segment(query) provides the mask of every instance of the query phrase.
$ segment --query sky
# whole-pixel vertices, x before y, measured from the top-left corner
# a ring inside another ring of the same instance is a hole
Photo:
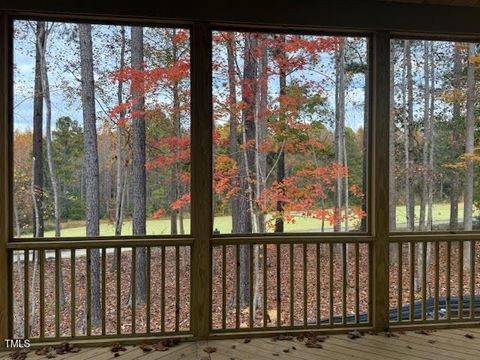
[[[51,89],[52,107],[52,122],[54,127],[56,119],[63,116],[68,116],[82,124],[81,105],[78,92],[79,84],[79,70],[76,64],[79,56],[74,30],[75,24],[55,23],[55,30],[47,45],[47,62],[49,66],[48,72]],[[33,104],[33,92],[35,61],[35,43],[34,28],[26,21],[15,21],[14,58],[15,69],[14,74],[14,126],[15,130],[23,131],[32,128]],[[103,46],[110,46],[104,39],[112,35],[114,31],[118,32],[118,27],[106,25],[93,25],[94,59],[97,69],[101,66],[110,71],[118,68],[118,52],[119,46],[112,45],[106,56]],[[354,129],[363,128],[363,106],[364,96],[363,89],[364,83],[363,76],[355,76],[348,90],[346,101],[346,125]],[[322,76],[317,73],[304,71],[302,75],[310,79],[324,83],[324,91],[330,108],[334,109],[334,84],[321,80]],[[113,106],[98,96],[97,103],[97,111],[101,114],[106,112]],[[319,67],[331,71],[331,54],[322,54]],[[276,81],[272,78],[269,85],[271,95],[276,96]],[[72,96],[67,94],[69,89],[76,89],[77,93]],[[115,85],[112,81],[108,86],[111,92],[115,91]],[[109,81],[104,78],[102,83],[103,87]],[[296,75],[289,76],[291,81]],[[97,72],[95,81],[99,81]],[[77,69],[66,71],[73,67]]]

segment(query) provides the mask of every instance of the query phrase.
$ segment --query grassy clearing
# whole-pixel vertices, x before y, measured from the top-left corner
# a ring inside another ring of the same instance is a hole
[[[321,221],[316,219],[299,216],[295,219],[295,223],[284,224],[286,232],[313,232],[321,230]],[[166,218],[155,220],[147,220],[147,235],[170,235],[170,220]],[[435,224],[444,223],[449,222],[450,210],[450,203],[438,203],[433,205],[433,219]],[[69,237],[78,237],[85,236],[85,227],[82,223],[77,221],[77,222],[66,223],[62,224],[62,236]],[[214,229],[218,229],[221,234],[226,234],[231,233],[231,216],[216,216],[214,220]],[[110,236],[114,235],[114,224],[103,220],[100,226],[100,235],[105,236]],[[396,216],[398,228],[400,228],[406,223],[405,210],[405,206],[398,206]],[[126,220],[123,226],[123,235],[132,235],[132,221]],[[185,234],[190,234],[190,219],[184,219]],[[459,220],[463,219],[463,203],[459,203]],[[415,210],[416,222],[418,222],[420,207],[416,206]],[[332,228],[327,221],[324,228],[326,232],[332,231]],[[54,231],[46,231],[45,237],[54,237]],[[480,214],[477,210],[473,215],[477,216]],[[24,237],[31,237],[30,233]]]

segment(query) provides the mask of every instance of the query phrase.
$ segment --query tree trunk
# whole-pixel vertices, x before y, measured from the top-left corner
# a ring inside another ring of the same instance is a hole
[[[115,236],[121,236],[124,216],[125,191],[126,175],[125,171],[128,163],[128,159],[123,160],[123,126],[117,123],[116,134],[116,157],[115,161],[116,171],[116,188],[115,211]],[[121,26],[120,30],[121,42],[119,65],[119,69],[125,68],[125,50],[126,44],[125,27]],[[123,81],[119,79],[117,91],[117,99],[118,105],[123,104]],[[117,262],[120,255],[118,249],[114,249],[114,257],[112,262],[111,271],[115,271]],[[120,119],[125,118],[126,114],[124,110],[120,111]]]
[[[180,109],[179,86],[178,81],[174,81],[172,89],[173,95],[173,111],[172,116],[174,136],[181,138]],[[178,160],[172,164],[171,175],[171,198],[172,202],[176,201],[180,197],[178,179],[179,165]],[[178,219],[178,210],[171,209],[171,235],[178,234],[177,217]],[[173,30],[172,37],[172,62],[175,63],[178,59],[178,51],[176,43],[173,40],[176,34],[176,30]],[[178,146],[175,151],[178,159]]]
[[[419,224],[420,231],[426,231],[426,214],[428,198],[428,188],[429,180],[431,175],[428,170],[429,166],[430,145],[430,133],[431,129],[430,122],[430,112],[429,108],[430,102],[430,72],[429,63],[430,59],[429,48],[429,41],[423,41],[424,49],[423,70],[424,74],[424,120],[424,139],[422,155],[423,166],[422,179],[422,191]]]
[[[395,49],[394,44],[391,44],[390,63],[390,105],[389,140],[389,225],[390,231],[396,231],[396,197],[397,193],[396,186],[396,179],[395,166],[396,156],[395,152],[396,144],[396,128],[395,124],[396,120],[395,107],[395,76],[394,72],[395,56]]]
[[[232,109],[236,107],[237,100],[236,97],[235,61],[236,53],[234,34],[232,33],[227,41],[227,60],[229,83],[229,105]],[[241,160],[238,154],[239,149],[238,144],[238,120],[233,110],[229,114],[229,151],[230,155],[235,162],[240,165]],[[231,197],[230,203],[232,222],[232,233],[241,233],[240,220],[241,212],[239,208],[240,204],[240,197],[244,195],[238,193]],[[231,184],[232,187],[237,186],[236,180],[232,179]]]
[[[255,122],[256,133],[255,134],[255,162],[256,186],[255,190],[256,200],[255,198],[256,209],[255,213],[257,226],[257,232],[262,233],[266,233],[265,219],[265,215],[260,204],[261,195],[265,188],[267,167],[266,164],[266,154],[261,149],[266,140],[267,134],[267,119],[266,115],[268,106],[267,102],[268,98],[268,54],[264,42],[265,35],[259,35],[259,49],[261,52],[259,58],[257,92]]]
[[[345,40],[341,38],[336,55],[336,75],[335,98],[335,162],[341,166],[345,165],[344,151],[345,143],[345,133],[344,129],[345,125],[345,46]],[[342,220],[343,180],[341,175],[339,173],[336,180],[335,205],[336,220],[334,226],[334,231],[337,232],[341,231]]]
[[[96,122],[95,99],[93,68],[93,56],[91,30],[91,24],[79,24],[80,55],[81,65],[81,92],[83,112],[84,144],[85,195],[86,203],[86,236],[99,236],[99,176],[97,135]],[[100,253],[99,249],[91,249],[91,282],[92,286],[91,293],[86,295],[91,297],[91,309],[88,309],[93,326],[96,327],[100,325],[102,320],[102,313],[100,297]]]
[[[33,222],[33,233],[35,236],[44,237],[43,202],[43,93],[41,71],[41,48],[43,48],[45,40],[45,22],[39,21],[36,25],[36,47],[35,70],[34,95],[33,114],[33,157],[34,161],[33,174],[33,197],[34,209],[37,208],[37,213],[33,212],[34,221]]]
[[[473,201],[473,191],[474,165],[471,157],[474,153],[474,142],[475,120],[474,116],[475,106],[475,63],[470,62],[469,59],[475,55],[475,43],[469,43],[468,48],[467,86],[466,111],[465,145],[466,164],[464,198],[464,231],[472,231]],[[470,271],[470,261],[471,253],[470,242],[464,242],[464,268],[468,271]]]
[[[450,230],[458,230],[458,207],[460,187],[460,179],[458,170],[454,169],[452,172],[452,180],[450,198]],[[460,103],[458,99],[455,99],[453,106],[452,121],[451,120],[452,136],[452,154],[456,160],[460,154],[460,137],[458,125],[461,119],[460,110]],[[454,70],[453,85],[454,91],[461,91],[461,75],[462,69],[460,48],[458,43],[455,44],[454,59]]]
[[[414,148],[413,137],[413,84],[412,69],[411,48],[411,44],[409,40],[405,40],[405,74],[406,92],[407,106],[405,120],[405,165],[406,173],[405,186],[406,208],[406,219],[407,231],[415,231],[415,204],[413,182],[413,171],[412,167],[413,163],[413,152]]]
[[[267,133],[267,120],[266,116],[268,89],[268,76],[267,72],[268,58],[267,50],[264,43],[264,39],[265,35],[259,35],[259,49],[261,53],[259,57],[257,90],[255,122],[256,133],[255,134],[255,164],[256,184],[255,193],[256,197],[255,206],[256,208],[255,215],[258,233],[266,233],[265,219],[265,215],[260,204],[261,195],[264,190],[266,181],[266,155],[261,149],[266,139]],[[260,250],[259,245],[254,245],[254,282],[253,307],[254,315],[256,309],[261,307],[260,288],[260,263],[259,254]]]
[[[279,69],[279,83],[280,105],[280,110],[279,121],[285,121],[285,116],[283,107],[282,102],[284,101],[283,97],[285,97],[287,93],[286,76],[286,71],[283,64],[280,64]],[[285,176],[285,155],[284,150],[282,145],[277,152],[277,173],[276,180],[278,184],[282,184],[284,180]],[[283,220],[284,212],[283,203],[280,199],[276,202],[276,206],[275,233],[283,233],[284,231],[284,218]],[[286,40],[285,35],[280,35],[280,41],[285,44]],[[278,55],[283,59],[286,58],[287,54],[284,53]],[[283,48],[279,50],[283,52]]]
[[[429,146],[429,153],[428,172],[432,177],[434,174],[434,127],[435,91],[435,66],[434,54],[435,56],[434,44],[432,41],[430,44],[431,47],[430,52],[430,82],[431,80],[430,89],[430,97],[429,118],[430,116],[429,125],[430,125],[429,130],[428,138]],[[432,231],[433,227],[433,181],[428,181],[428,195],[427,206],[428,210],[427,217],[427,230]]]
[[[133,235],[146,235],[146,172],[145,165],[146,159],[145,138],[146,134],[145,127],[145,120],[143,115],[144,109],[144,89],[143,82],[139,81],[135,88],[132,87],[132,98],[134,101],[132,108],[133,113],[139,114],[132,119],[132,148],[133,156],[132,171],[133,185],[132,189],[133,193]],[[145,304],[146,300],[146,290],[147,280],[146,267],[147,263],[146,252],[146,248],[137,248],[136,257],[136,300],[137,304]],[[143,34],[143,29],[140,27],[131,27],[131,62],[132,68],[142,70],[144,61]]]
[[[361,218],[361,225],[360,227],[361,231],[367,231],[367,219],[370,215],[366,213],[368,209],[367,204],[367,200],[368,198],[367,193],[368,181],[369,177],[368,172],[368,162],[369,148],[368,144],[369,140],[369,125],[370,103],[370,92],[369,86],[370,83],[369,66],[365,64],[364,79],[365,82],[364,87],[364,129],[362,143],[363,148],[362,151],[363,155],[362,166],[362,192],[364,195],[362,199],[362,211],[368,215]],[[393,44],[392,47],[393,50]]]
[[[47,65],[46,60],[46,47],[48,35],[45,23],[43,23],[45,34],[44,39],[37,44],[40,53],[41,83],[42,81],[43,96],[46,107],[46,136],[47,158],[49,173],[52,187],[54,208],[55,228],[55,237],[61,237],[61,209],[59,193],[59,184],[54,161],[53,158],[52,133],[51,127],[52,117],[52,106],[50,94],[50,90]],[[60,280],[60,306],[62,309],[65,304],[65,293],[62,272],[59,273]],[[62,264],[61,253],[60,251],[58,261]]]
[[[244,62],[242,92],[242,100],[245,106],[242,112],[242,139],[244,145],[255,139],[255,124],[254,120],[256,95],[257,88],[255,83],[257,74],[256,65],[254,54],[255,39],[253,34],[247,34],[245,37]],[[240,221],[241,233],[252,233],[253,229],[253,196],[251,183],[255,174],[250,170],[254,168],[255,159],[255,155],[251,148],[244,146],[241,150],[243,156],[241,160],[240,190]],[[250,290],[250,256],[248,245],[241,245],[239,257],[240,275],[240,304],[247,307],[251,295]]]

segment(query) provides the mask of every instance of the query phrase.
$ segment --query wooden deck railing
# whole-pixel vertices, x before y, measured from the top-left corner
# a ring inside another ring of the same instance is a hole
[[[313,240],[306,238],[283,239],[273,242],[268,239],[258,240],[227,239],[219,240],[220,244],[212,246],[212,332],[217,333],[244,331],[260,331],[310,329],[320,329],[372,325],[369,315],[371,294],[369,284],[370,275],[369,248],[372,241],[352,238],[339,241],[329,238]]]
[[[390,252],[390,325],[407,325],[479,321],[479,306],[480,284],[478,271],[480,244],[478,240],[471,240],[471,236],[461,237],[449,235],[416,237],[410,235],[393,237],[399,240],[391,243]]]
[[[30,338],[32,342],[61,341],[69,339],[80,339],[166,336],[191,334],[191,239],[129,241],[124,239],[121,247],[117,241],[82,241],[56,242],[52,240],[12,243],[10,252],[12,287],[12,298],[13,335],[18,338]],[[137,280],[146,282],[143,288],[137,287]],[[144,298],[138,294],[139,289],[144,289]],[[139,266],[142,256],[146,260],[143,266]]]

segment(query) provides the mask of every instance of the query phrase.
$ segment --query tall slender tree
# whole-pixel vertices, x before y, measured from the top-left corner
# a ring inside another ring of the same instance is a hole
[[[460,188],[460,176],[458,170],[452,169],[452,175],[450,197],[450,220],[449,229],[454,230],[458,229],[458,208]],[[455,158],[460,155],[460,132],[459,125],[461,114],[461,105],[459,99],[454,99],[451,124],[451,144],[452,156]],[[456,43],[455,42],[453,60],[453,89],[455,93],[461,90],[461,77],[462,69],[460,44]]]
[[[33,156],[34,160],[33,165],[33,194],[34,208],[33,218],[38,220],[33,222],[33,233],[39,237],[43,237],[44,233],[43,204],[43,146],[43,94],[41,70],[41,52],[45,42],[45,22],[39,20],[36,24],[35,45],[36,50],[35,61],[34,99],[33,108]],[[36,213],[35,208],[38,210]]]
[[[146,235],[146,171],[145,166],[146,160],[145,137],[145,119],[143,115],[145,109],[144,88],[144,82],[141,78],[134,80],[133,78],[131,86],[133,103],[132,108],[132,146],[133,160],[132,164],[133,202],[133,235]],[[146,301],[146,294],[147,276],[146,271],[147,259],[146,248],[142,247],[137,249],[136,254],[136,300],[137,304],[144,304]],[[131,27],[131,64],[133,69],[142,70],[144,66],[143,28],[139,27]]]
[[[405,170],[406,168],[405,182],[406,214],[407,231],[415,231],[415,209],[414,186],[413,164],[414,160],[414,123],[413,112],[414,108],[412,63],[411,46],[411,40],[405,40],[405,52],[404,65],[405,69],[404,74],[406,103],[404,128],[405,136],[404,142],[405,146]]]
[[[95,100],[95,88],[93,70],[92,29],[92,24],[79,24],[80,57],[81,77],[81,92],[83,115],[84,143],[85,197],[86,219],[86,236],[99,236],[99,215],[100,211],[99,198],[99,177],[98,154],[96,119]],[[102,315],[100,297],[100,253],[99,249],[92,249],[91,252],[91,294],[86,294],[91,297],[91,308],[86,310],[90,313],[91,322],[93,326],[100,326],[102,319]]]
[[[280,101],[279,109],[280,107],[279,122],[281,123],[285,122],[285,109],[283,103],[285,102],[285,98],[287,94],[287,76],[286,65],[287,55],[284,51],[284,44],[286,43],[286,39],[285,35],[279,35],[278,40],[280,44],[278,47],[276,56],[278,57],[279,71],[279,96],[280,94],[279,103]],[[277,151],[277,167],[276,180],[278,184],[283,184],[285,177],[285,151],[283,146],[280,146]],[[282,200],[277,200],[276,205],[277,216],[275,222],[275,233],[284,233],[284,205]]]
[[[241,233],[252,233],[253,229],[253,223],[252,178],[254,175],[252,166],[255,162],[254,157],[254,153],[249,145],[255,138],[255,123],[254,119],[255,115],[257,64],[254,52],[256,41],[254,33],[245,34],[244,57],[243,79],[242,88],[242,101],[244,105],[242,112],[242,128],[241,133],[243,146],[241,150],[240,171],[240,187],[242,191],[240,198],[240,227]],[[249,305],[250,293],[250,261],[249,245],[241,245],[239,257],[240,275],[240,303],[244,306]]]
[[[335,62],[336,66],[335,97],[335,162],[338,164],[345,165],[345,92],[346,88],[345,69],[345,40],[342,36],[339,41]],[[344,194],[349,189],[344,189],[343,178],[339,173],[336,183],[335,204],[336,219],[334,227],[334,231],[337,232],[341,231],[342,217],[342,206]],[[345,218],[347,218],[347,214],[345,214]]]
[[[396,196],[397,191],[396,186],[395,159],[396,161],[396,123],[395,100],[395,70],[394,66],[396,59],[395,48],[395,44],[392,42],[390,53],[390,105],[389,140],[389,225],[390,231],[396,231],[396,205],[397,201]],[[367,173],[366,168],[363,173]],[[363,159],[367,159],[366,155]]]
[[[464,230],[468,231],[472,230],[473,205],[474,165],[471,157],[474,155],[474,142],[475,120],[474,116],[475,106],[475,64],[470,59],[475,56],[476,48],[474,43],[468,43],[467,72],[467,82],[466,105],[465,147],[465,160],[466,164],[464,198]],[[471,254],[470,242],[464,242],[464,268],[469,271]]]
[[[44,35],[44,39],[37,44],[40,52],[40,68],[43,96],[46,107],[46,137],[47,159],[49,174],[52,188],[54,208],[55,228],[55,237],[59,238],[61,235],[61,209],[59,189],[59,183],[54,158],[54,152],[52,144],[52,102],[50,94],[50,88],[46,55],[47,40],[51,29],[47,29],[46,25],[43,21]],[[62,274],[60,271],[60,306],[63,307],[65,303],[65,294]],[[60,264],[62,263],[61,250],[58,254]]]

